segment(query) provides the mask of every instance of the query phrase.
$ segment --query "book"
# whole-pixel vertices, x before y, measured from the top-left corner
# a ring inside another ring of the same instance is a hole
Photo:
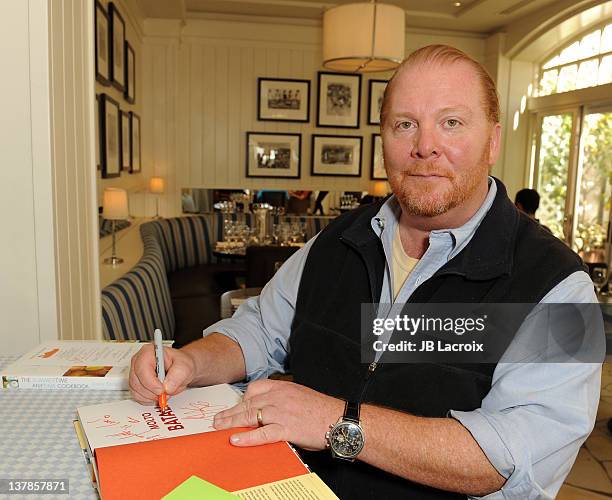
[[[244,448],[232,446],[228,438],[240,429],[216,431],[212,425],[215,414],[240,402],[242,396],[228,384],[190,389],[170,398],[166,411],[154,406],[145,406],[131,400],[113,402],[77,408],[77,412],[102,500],[125,498],[136,499],[161,498],[190,477],[195,475],[227,491],[233,491],[292,477],[310,472],[293,449],[287,442]]]
[[[48,341],[36,347],[11,364],[1,370],[2,388],[7,389],[28,388],[43,389],[86,389],[109,390],[127,390],[131,357],[138,352],[145,343],[131,342],[78,341]]]

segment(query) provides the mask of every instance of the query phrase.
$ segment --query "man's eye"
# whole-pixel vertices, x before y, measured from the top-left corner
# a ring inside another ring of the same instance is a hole
[[[447,126],[450,128],[455,128],[460,125],[460,122],[458,120],[454,119],[448,119],[446,122]]]
[[[398,128],[403,129],[408,129],[413,128],[413,124],[411,122],[403,121],[405,122],[401,122],[398,124]]]

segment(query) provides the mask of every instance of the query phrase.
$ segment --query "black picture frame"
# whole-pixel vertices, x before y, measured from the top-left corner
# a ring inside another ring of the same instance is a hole
[[[125,74],[124,78],[125,84],[124,97],[127,102],[134,105],[136,98],[136,59],[135,52],[130,43],[126,39],[125,44]]]
[[[372,134],[371,157],[371,161],[370,178],[373,180],[387,180],[387,176],[386,171],[384,168],[384,160],[382,152],[382,139],[380,134],[375,133]]]
[[[368,83],[368,125],[380,125],[380,107],[382,103],[382,99],[384,95],[384,91],[388,82],[387,80],[375,80],[371,79]]]
[[[123,92],[125,88],[125,22],[117,7],[113,2],[109,2],[108,7],[108,14],[110,22],[109,38],[111,50],[110,51],[110,83],[119,90]]]
[[[257,96],[258,121],[310,122],[310,80],[292,79],[268,78],[258,77]]]
[[[350,128],[359,128],[360,120],[361,80],[361,74],[352,74],[328,72],[318,72],[317,93],[317,127]]]
[[[119,177],[121,172],[120,155],[120,110],[119,103],[106,94],[100,94],[101,105],[100,109],[101,121],[101,146],[100,150],[101,170],[102,178],[108,178]]]
[[[95,72],[96,80],[101,84],[106,86],[110,84],[110,53],[109,36],[110,34],[109,19],[108,15],[102,4],[97,0],[95,1],[95,18],[94,22],[95,34]]]
[[[101,131],[102,127],[101,122],[101,102],[100,95],[96,93],[95,97],[94,114],[95,138],[94,136],[95,144],[95,154],[96,170],[101,170],[101,155],[100,153],[102,140],[101,137]]]
[[[363,147],[363,136],[358,136],[313,134],[311,144],[311,176],[357,177],[361,176],[362,155]],[[350,148],[351,157],[347,157]],[[359,158],[354,158],[357,151]],[[345,167],[350,164],[350,170]],[[328,151],[324,150],[327,145]],[[350,163],[345,160],[350,159]]]
[[[121,169],[131,171],[131,163],[132,159],[131,154],[131,121],[129,112],[124,111],[120,111],[120,147]]]
[[[141,128],[141,121],[139,115],[130,111],[130,174],[141,173],[142,168]]]
[[[246,177],[251,178],[268,178],[299,179],[301,168],[301,134],[297,133],[288,133],[254,132],[250,131],[246,133]],[[266,158],[265,152],[273,146],[276,146],[274,158],[270,159],[272,155],[268,156],[263,162],[255,148],[264,150],[263,158]],[[290,151],[286,151],[288,145]],[[264,166],[263,163],[269,164]]]

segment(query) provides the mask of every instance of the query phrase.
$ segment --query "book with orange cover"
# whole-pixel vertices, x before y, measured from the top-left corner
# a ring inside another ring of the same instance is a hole
[[[131,400],[81,407],[77,411],[94,468],[100,493],[103,500],[123,498],[138,499],[161,498],[191,476],[195,475],[230,492],[310,472],[287,442],[247,448],[236,447],[229,443],[229,436],[239,430],[215,431],[211,424],[216,413],[241,401],[240,395],[227,384],[217,386],[189,389],[170,399],[168,409],[164,410],[150,406],[143,406]]]

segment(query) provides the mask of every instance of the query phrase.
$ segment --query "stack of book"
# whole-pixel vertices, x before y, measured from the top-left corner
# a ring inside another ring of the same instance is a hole
[[[29,389],[83,389],[106,390],[127,390],[131,357],[138,352],[145,343],[130,342],[81,341],[49,341],[38,346],[1,371],[2,387],[6,389],[24,388]]]

